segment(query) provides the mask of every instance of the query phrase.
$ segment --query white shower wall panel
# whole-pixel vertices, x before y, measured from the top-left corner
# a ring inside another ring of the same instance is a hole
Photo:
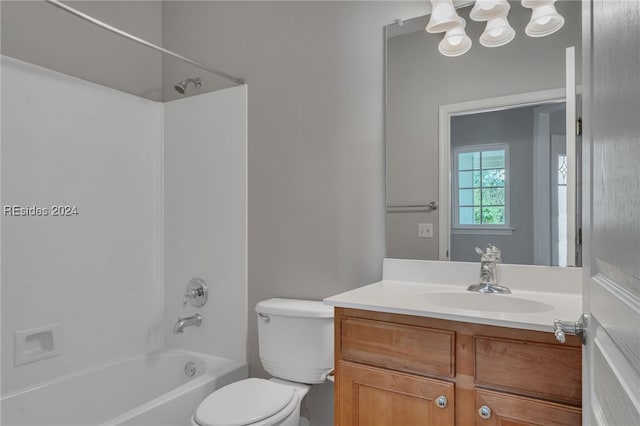
[[[163,299],[161,255],[162,105],[9,58],[2,57],[2,393],[120,357],[148,352],[161,346],[163,338]],[[60,352],[58,356],[18,366],[14,365],[14,331],[51,325],[60,324],[54,343]],[[49,209],[49,216],[6,216],[4,210],[5,205],[32,206]],[[55,217],[50,213],[53,205],[77,206],[77,215]]]
[[[165,233],[164,240],[165,262],[165,340],[168,345],[201,352],[246,363],[247,303],[247,86],[231,88],[169,102],[164,104],[165,178]],[[195,277],[203,279],[209,287],[209,300],[204,307],[183,306],[183,297],[188,281]],[[173,334],[172,329],[178,318],[192,315],[197,312],[203,316],[201,327],[187,327],[182,335]]]

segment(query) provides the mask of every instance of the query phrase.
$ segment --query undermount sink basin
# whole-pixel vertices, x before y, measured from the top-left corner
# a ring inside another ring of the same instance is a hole
[[[513,313],[536,313],[552,311],[554,307],[548,304],[538,301],[505,295],[496,294],[451,292],[425,292],[424,296],[427,302],[431,305],[444,306],[459,309],[477,311]]]

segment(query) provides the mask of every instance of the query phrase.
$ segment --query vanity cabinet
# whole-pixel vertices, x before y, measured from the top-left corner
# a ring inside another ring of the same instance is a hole
[[[556,343],[553,333],[474,324],[422,317],[343,308],[335,308],[335,357],[336,363],[335,424],[341,426],[484,425],[581,425],[581,344],[576,336],[568,336],[565,344]]]

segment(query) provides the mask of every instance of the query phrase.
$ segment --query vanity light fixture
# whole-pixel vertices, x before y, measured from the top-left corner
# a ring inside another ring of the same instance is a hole
[[[467,23],[464,19],[458,16],[453,5],[452,0],[431,0],[432,6],[432,11],[430,20],[426,27],[426,31],[430,33],[439,33],[448,31],[462,24]]]
[[[440,53],[446,56],[452,57],[459,56],[467,52],[472,47],[472,40],[467,35],[465,31],[466,22],[463,21],[463,23],[447,31],[438,46]]]
[[[497,47],[505,45],[514,39],[516,34],[515,30],[510,25],[505,15],[487,21],[486,27],[484,31],[481,35],[479,41],[482,46],[489,47]]]
[[[528,8],[532,8],[532,15],[530,20],[525,29],[525,33],[531,37],[543,37],[554,33],[560,29],[564,24],[565,20],[557,11],[554,4],[556,0],[522,0],[522,5]]]
[[[476,0],[475,4],[469,15],[472,20],[477,21],[488,21],[500,17],[506,17],[511,7],[507,0]]]
[[[432,11],[430,19],[425,30],[430,33],[437,33],[444,32],[445,34],[438,47],[441,54],[451,57],[459,56],[465,53],[471,48],[472,42],[465,32],[466,21],[456,13],[452,0],[431,0]],[[508,14],[511,6],[508,0],[476,0],[469,16],[473,21],[486,21],[487,23],[484,31],[481,35],[479,41],[482,46],[491,48],[503,46],[512,41],[517,34],[508,21]],[[529,37],[543,37],[554,33],[563,27],[565,20],[557,11],[554,4],[557,0],[521,0],[521,6],[532,9],[532,15],[530,21],[526,27],[525,32]]]

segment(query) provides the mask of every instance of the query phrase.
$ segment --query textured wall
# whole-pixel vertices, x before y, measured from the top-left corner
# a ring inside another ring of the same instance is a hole
[[[1,30],[2,42],[2,54],[109,87],[155,100],[161,100],[162,69],[163,59],[161,54],[111,33],[42,1],[2,1],[0,6],[2,14]],[[95,18],[156,44],[162,44],[161,1],[71,1],[70,6]]]
[[[383,26],[398,18],[407,18],[426,13],[427,2],[166,2],[163,11],[164,44],[246,79],[248,84],[249,202],[249,328],[248,353],[252,375],[265,375],[258,361],[257,330],[254,307],[258,301],[275,296],[308,299],[319,299],[380,279],[384,246],[384,161]],[[330,393],[319,390],[311,405],[312,419],[318,424],[332,423]],[[166,76],[172,76],[172,68],[165,67]],[[178,73],[165,81],[181,79]]]

